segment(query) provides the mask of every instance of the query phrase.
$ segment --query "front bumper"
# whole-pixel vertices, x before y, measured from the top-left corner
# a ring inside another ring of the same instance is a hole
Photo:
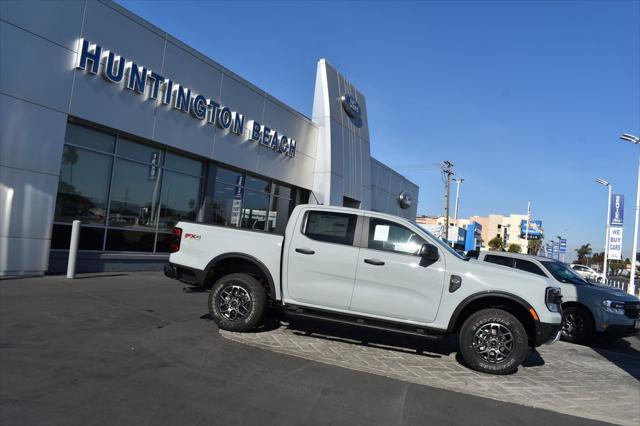
[[[618,338],[631,336],[635,335],[640,334],[640,320],[635,320],[634,323],[630,325],[612,324],[606,325],[606,328],[602,331],[598,334],[609,337],[616,337]],[[637,324],[635,321],[638,321]]]
[[[543,344],[551,344],[556,342],[560,337],[562,327],[561,323],[556,324],[554,323],[550,323],[536,322],[536,332],[535,347],[539,346]]]

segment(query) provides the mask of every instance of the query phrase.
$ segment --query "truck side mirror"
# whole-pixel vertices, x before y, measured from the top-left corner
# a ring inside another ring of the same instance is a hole
[[[437,261],[439,258],[439,253],[437,247],[431,244],[426,244],[422,245],[419,252],[419,255],[424,259],[432,261]]]

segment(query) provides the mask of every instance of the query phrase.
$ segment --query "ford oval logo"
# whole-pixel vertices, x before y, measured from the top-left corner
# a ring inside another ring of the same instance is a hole
[[[412,199],[411,195],[404,191],[401,191],[398,196],[398,202],[401,208],[403,209],[407,209],[411,207],[412,203]]]
[[[356,100],[351,95],[347,94],[341,97],[342,105],[346,113],[351,117],[355,119],[359,119],[361,115],[361,110],[360,106]]]

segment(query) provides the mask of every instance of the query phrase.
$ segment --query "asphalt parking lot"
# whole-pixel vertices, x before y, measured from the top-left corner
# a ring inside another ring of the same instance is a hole
[[[621,424],[636,424],[640,403],[640,345],[635,338],[614,343],[602,342],[595,348],[563,344],[544,348],[513,376],[497,378],[468,371],[457,363],[454,345],[450,341],[437,344],[402,339],[386,334],[356,335],[353,330],[336,330],[317,323],[271,324],[260,332],[240,336],[219,332],[206,313],[206,293],[183,293],[179,284],[154,273],[89,275],[72,281],[57,277],[0,280],[0,425],[111,425],[115,424],[194,425],[300,425],[331,424],[402,425],[425,424],[480,425],[601,424],[595,418]],[[550,401],[567,399],[573,408],[564,411],[584,417],[562,414],[563,409]],[[579,376],[555,378],[557,371],[570,372]],[[591,407],[591,411],[579,410],[573,406]],[[584,395],[583,403],[574,395]],[[531,403],[537,396],[541,404]]]

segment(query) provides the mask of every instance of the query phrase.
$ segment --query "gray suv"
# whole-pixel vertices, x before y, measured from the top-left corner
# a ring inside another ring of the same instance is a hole
[[[640,333],[640,299],[620,290],[588,282],[574,271],[566,264],[549,258],[513,253],[493,251],[487,251],[478,253],[478,260],[521,270],[551,279],[561,288],[563,299],[562,305],[564,313],[562,329],[562,339],[571,342],[580,343],[588,341],[594,334],[598,334],[615,337],[623,337]]]

